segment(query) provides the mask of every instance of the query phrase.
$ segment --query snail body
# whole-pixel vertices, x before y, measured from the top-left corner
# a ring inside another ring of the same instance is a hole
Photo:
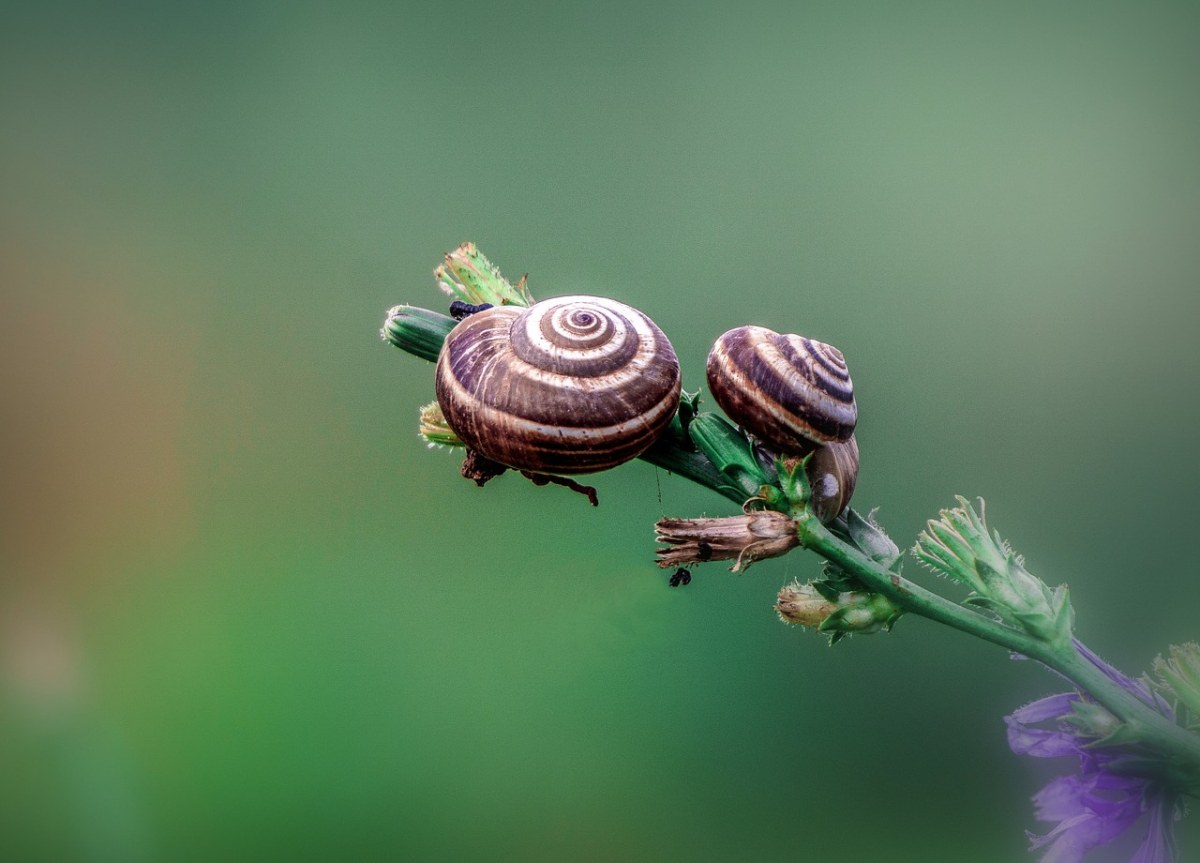
[[[814,450],[806,467],[806,473],[811,490],[810,505],[820,521],[825,524],[833,521],[847,506],[855,488],[859,466],[859,451],[856,439],[852,435],[847,441],[827,443]]]
[[[847,506],[857,478],[859,454],[853,434],[858,416],[853,387],[842,352],[833,346],[793,334],[780,334],[760,326],[742,326],[722,334],[713,346],[707,361],[708,385],[715,401],[733,421],[755,436],[768,449],[779,455],[802,456],[813,454],[806,469],[812,490],[811,506],[822,522],[832,521]]]
[[[436,374],[437,397],[448,424],[468,447],[507,467],[549,474],[579,474],[607,469],[632,459],[651,446],[669,424],[678,406],[681,374],[675,351],[663,332],[644,313],[618,302],[600,297],[570,296],[539,302],[525,309],[502,305],[470,315],[449,333],[439,356]]]

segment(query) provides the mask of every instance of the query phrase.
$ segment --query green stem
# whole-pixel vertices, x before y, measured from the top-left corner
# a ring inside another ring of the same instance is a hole
[[[676,442],[668,438],[663,438],[638,458],[709,488],[738,504],[744,503],[746,495],[742,490],[733,488],[702,454],[685,449]]]
[[[812,515],[805,513],[798,518],[798,533],[803,545],[857,577],[869,590],[883,594],[905,610],[944,624],[1038,661],[1062,675],[1124,722],[1131,739],[1143,743],[1169,758],[1179,775],[1187,777],[1192,790],[1200,788],[1200,736],[1187,731],[1121,686],[1080,653],[1070,641],[1060,644],[1050,644],[933,593],[887,569],[833,534]]]

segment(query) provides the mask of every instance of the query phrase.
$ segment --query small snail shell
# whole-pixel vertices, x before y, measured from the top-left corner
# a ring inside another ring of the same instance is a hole
[[[680,368],[675,352],[664,333],[642,312],[610,299],[586,296],[570,296],[539,302],[526,309],[498,306],[469,316],[448,334],[438,360],[436,375],[437,398],[449,425],[468,447],[505,466],[542,473],[573,474],[604,470],[634,458],[650,446],[666,428],[677,409],[680,392]]]
[[[731,419],[778,452],[786,454],[807,454],[819,443],[848,440],[858,419],[852,384],[842,353],[835,347],[792,334],[779,334],[759,326],[742,326],[724,333],[714,344],[707,361],[708,383],[714,399]]]
[[[828,523],[834,520],[848,505],[856,484],[859,465],[859,449],[855,438],[851,436],[847,441],[829,443],[818,447],[812,454],[806,467],[806,473],[811,489],[810,507],[822,523]]]

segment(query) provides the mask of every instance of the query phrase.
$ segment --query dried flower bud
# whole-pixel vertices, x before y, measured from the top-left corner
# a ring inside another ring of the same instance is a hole
[[[815,582],[805,583],[793,582],[780,590],[775,608],[783,621],[817,629],[830,634],[832,643],[851,633],[867,634],[889,629],[902,614],[902,610],[883,595],[864,591],[837,591],[830,582]]]
[[[793,582],[780,590],[775,609],[784,622],[815,628],[825,621],[839,606],[822,596],[811,583]]]
[[[782,513],[764,510],[727,518],[663,519],[656,524],[656,540],[669,546],[657,550],[658,567],[669,568],[716,560],[736,560],[731,571],[741,572],[754,561],[783,555],[799,544],[795,522]]]

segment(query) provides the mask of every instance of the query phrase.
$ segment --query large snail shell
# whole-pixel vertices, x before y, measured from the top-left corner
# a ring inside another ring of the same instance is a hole
[[[680,368],[675,352],[664,333],[644,313],[613,300],[587,296],[569,296],[540,302],[526,309],[496,307],[469,316],[448,335],[439,357],[436,375],[437,398],[449,425],[468,446],[490,459],[513,468],[553,474],[575,474],[603,470],[633,459],[649,447],[668,426],[677,408],[680,394]]]
[[[730,418],[779,453],[806,454],[819,443],[848,440],[858,418],[852,383],[842,354],[836,347],[792,334],[779,334],[759,326],[742,326],[724,333],[714,344],[707,361],[708,383],[714,399]]]
[[[822,523],[828,523],[834,520],[847,506],[855,488],[859,466],[859,450],[855,437],[851,436],[847,441],[829,443],[818,447],[812,454],[806,467],[806,472],[811,488],[810,506]]]

